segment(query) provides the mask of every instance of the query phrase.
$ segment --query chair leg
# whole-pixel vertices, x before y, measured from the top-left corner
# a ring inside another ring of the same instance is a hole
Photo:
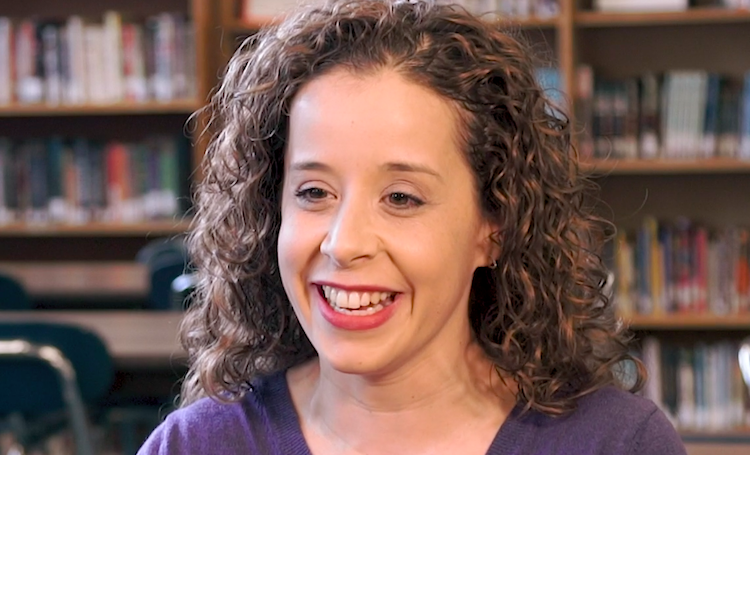
[[[76,444],[77,454],[94,454],[92,439],[85,409],[78,387],[75,371],[71,363],[58,348],[48,345],[40,345],[23,340],[15,340],[11,341],[0,341],[0,354],[22,356],[46,362],[56,373],[60,382],[62,391],[62,397],[68,413]]]

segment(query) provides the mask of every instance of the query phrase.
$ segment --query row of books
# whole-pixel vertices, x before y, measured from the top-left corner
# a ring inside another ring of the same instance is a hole
[[[673,222],[658,221],[653,217],[646,217],[632,238],[622,231],[616,237],[611,258],[615,271],[615,293],[618,311],[623,314],[698,313],[724,315],[750,312],[750,228],[730,227],[719,230],[713,230],[680,217]]]
[[[694,0],[594,0],[594,10],[604,12],[655,12],[684,11],[695,5],[697,5]],[[750,0],[716,0],[710,5],[728,8],[750,8]],[[706,6],[706,3],[701,3],[701,6]]]
[[[729,341],[684,345],[665,342],[653,336],[643,338],[640,349],[640,356],[650,375],[642,393],[657,403],[678,429],[712,432],[726,431],[750,425],[750,406],[748,402],[748,392],[743,380],[738,361],[739,344]]]
[[[180,216],[185,208],[189,170],[189,149],[183,137],[154,137],[136,143],[106,142],[81,138],[70,140],[54,138],[16,141],[0,137],[0,225],[21,222],[40,225],[54,223],[81,224],[92,222],[128,223]]]
[[[662,74],[646,73],[638,77],[616,80],[597,76],[590,65],[580,65],[577,74],[577,118],[581,131],[579,149],[583,158],[676,158],[693,159],[719,157],[750,159],[750,70],[741,79],[702,70],[672,70]]]
[[[45,103],[49,105],[156,101],[165,102],[196,97],[197,82],[194,30],[184,14],[163,13],[149,17],[143,23],[123,21],[119,12],[110,11],[105,13],[101,22],[89,22],[79,15],[73,15],[63,21],[29,18],[15,22],[7,17],[0,17],[0,105]]]
[[[542,18],[549,18],[559,15],[559,0],[446,0],[442,0],[442,3],[449,4],[459,4],[475,14],[490,15],[496,14],[508,17],[523,18],[528,18],[534,16]]]

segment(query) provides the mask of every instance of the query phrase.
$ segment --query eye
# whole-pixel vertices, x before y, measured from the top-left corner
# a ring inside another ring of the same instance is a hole
[[[411,194],[400,192],[392,192],[387,197],[389,203],[394,207],[401,209],[413,207],[417,207],[424,205],[424,201]]]
[[[329,194],[326,190],[316,187],[307,187],[295,191],[295,196],[304,202],[311,203],[315,203],[325,199]]]

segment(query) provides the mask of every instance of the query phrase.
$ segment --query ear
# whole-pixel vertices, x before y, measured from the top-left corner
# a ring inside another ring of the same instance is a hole
[[[499,243],[500,237],[497,225],[485,219],[480,228],[478,254],[478,260],[477,267],[489,267],[493,262],[498,260],[500,255],[500,247]]]

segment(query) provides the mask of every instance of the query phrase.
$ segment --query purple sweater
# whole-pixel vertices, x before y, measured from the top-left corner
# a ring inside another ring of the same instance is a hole
[[[580,399],[577,409],[568,416],[555,418],[531,412],[522,415],[520,406],[516,406],[501,427],[486,454],[685,454],[685,448],[679,436],[663,413],[649,400],[608,386]],[[140,449],[139,454],[268,454],[309,455],[310,451],[303,436],[296,411],[291,399],[284,371],[258,379],[241,401],[228,405],[205,398],[174,412],[153,432]]]

